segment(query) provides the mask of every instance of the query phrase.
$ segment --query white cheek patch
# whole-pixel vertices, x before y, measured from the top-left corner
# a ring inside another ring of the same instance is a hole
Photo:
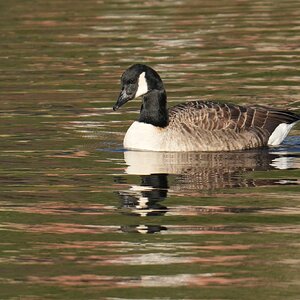
[[[145,76],[145,72],[144,72],[140,74],[138,81],[138,89],[136,93],[135,98],[136,98],[147,93],[148,91],[148,87],[147,82]]]

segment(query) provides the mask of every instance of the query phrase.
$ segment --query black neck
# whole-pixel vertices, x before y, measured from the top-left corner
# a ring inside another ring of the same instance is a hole
[[[142,122],[150,124],[155,126],[162,127],[166,127],[168,124],[167,98],[165,90],[151,90],[151,91],[144,95],[140,113],[139,122]]]

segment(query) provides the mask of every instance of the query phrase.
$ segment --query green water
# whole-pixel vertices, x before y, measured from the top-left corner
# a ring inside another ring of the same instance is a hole
[[[149,64],[160,72],[166,86],[170,106],[187,100],[198,99],[222,100],[242,104],[262,104],[299,111],[300,2],[296,0],[274,1],[125,1],[92,0],[82,1],[12,1],[0,3],[0,104],[0,299],[250,299],[299,299],[300,289],[299,263],[300,203],[300,126],[295,127],[283,145],[274,149],[229,153],[171,153],[123,152],[122,141],[126,129],[137,116],[140,104],[138,100],[129,103],[117,112],[111,111],[119,90],[119,77],[129,65],[139,62]]]

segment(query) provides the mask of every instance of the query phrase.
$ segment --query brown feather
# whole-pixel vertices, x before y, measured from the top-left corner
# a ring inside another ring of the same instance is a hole
[[[199,101],[193,101],[177,105],[169,109],[169,123],[168,130],[173,131],[181,135],[181,141],[187,144],[187,148],[201,149],[205,151],[245,149],[266,146],[269,138],[272,133],[279,124],[284,123],[290,124],[300,120],[300,118],[297,114],[287,111],[278,110],[261,106],[243,106],[213,102]]]

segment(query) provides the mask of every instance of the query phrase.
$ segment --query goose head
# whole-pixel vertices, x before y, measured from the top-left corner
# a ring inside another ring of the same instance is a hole
[[[118,98],[116,103],[113,107],[113,110],[116,110],[127,102],[136,98],[140,96],[143,96],[148,93],[154,90],[164,90],[163,84],[161,79],[157,72],[150,67],[146,65],[140,64],[135,64],[130,67],[122,74],[121,79],[121,91]]]

